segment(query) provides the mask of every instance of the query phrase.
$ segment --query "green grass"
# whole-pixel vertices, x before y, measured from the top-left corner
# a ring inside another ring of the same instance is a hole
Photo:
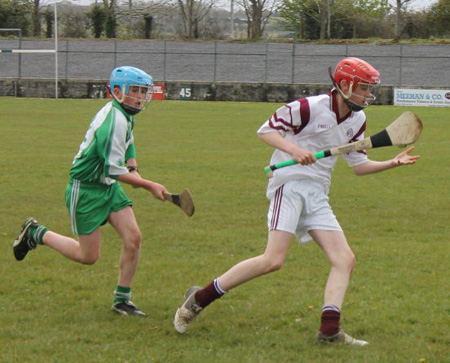
[[[55,231],[70,235],[70,226],[64,200],[64,191],[71,162],[91,119],[105,101],[0,98],[1,117],[0,208],[0,299],[0,362],[207,362],[420,362],[442,362],[448,359],[450,312],[448,286],[450,145],[448,141],[449,110],[442,108],[409,108],[423,119],[425,129],[414,151],[422,156],[417,165],[357,178],[341,158],[332,177],[331,202],[358,260],[344,306],[342,325],[351,334],[371,342],[368,347],[318,346],[313,339],[318,328],[324,287],[329,267],[322,251],[313,243],[302,246],[294,242],[282,271],[248,282],[210,306],[182,337],[172,329],[173,315],[187,288],[194,284],[204,285],[241,260],[263,252],[266,242],[266,215],[268,203],[265,197],[266,180],[263,171],[273,150],[256,138],[256,129],[279,105],[264,103],[154,102],[138,118],[135,133],[140,171],[143,176],[162,183],[173,192],[189,187],[196,201],[196,214],[190,219],[173,205],[157,201],[144,191],[124,187],[135,204],[134,208],[144,239],[141,261],[133,287],[133,301],[150,316],[145,319],[119,317],[109,310],[117,278],[121,242],[109,225],[102,229],[102,256],[94,266],[82,266],[65,259],[49,248],[40,247],[21,262],[14,261],[11,245],[24,218],[31,215]],[[367,135],[378,132],[398,116],[405,108],[390,106],[372,106],[367,111],[369,121]],[[369,150],[369,156],[376,161],[392,157],[399,151],[394,148]]]

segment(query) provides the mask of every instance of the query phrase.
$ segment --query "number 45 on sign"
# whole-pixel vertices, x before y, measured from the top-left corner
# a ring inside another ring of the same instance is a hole
[[[192,98],[191,86],[181,86],[180,88],[179,97],[180,95],[180,100],[191,100]]]

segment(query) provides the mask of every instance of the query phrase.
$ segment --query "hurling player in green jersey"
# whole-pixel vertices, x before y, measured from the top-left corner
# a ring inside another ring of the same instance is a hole
[[[109,222],[124,242],[120,258],[118,283],[114,292],[113,311],[123,315],[147,316],[130,301],[132,282],[138,265],[142,237],[132,209],[132,203],[126,195],[119,182],[146,189],[157,199],[164,201],[166,189],[163,185],[143,178],[139,175],[133,138],[134,116],[144,109],[151,99],[153,86],[153,78],[138,68],[123,66],[113,70],[110,78],[109,87],[113,100],[105,105],[95,116],[73,161],[66,192],[66,202],[69,212],[72,230],[77,239],[64,236],[51,231],[30,217],[26,219],[18,236],[14,243],[14,255],[17,260],[23,260],[29,251],[36,248],[38,244],[50,247],[71,260],[84,264],[94,264],[100,257],[100,227]]]

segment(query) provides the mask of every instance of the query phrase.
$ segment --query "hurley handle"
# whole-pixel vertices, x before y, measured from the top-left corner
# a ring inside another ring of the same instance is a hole
[[[266,167],[264,170],[266,174],[267,177],[270,178],[273,176],[273,171],[285,167],[297,164],[296,160],[291,159],[286,161],[277,163]],[[332,156],[328,149],[327,151],[321,151],[313,154],[317,160],[328,156]]]

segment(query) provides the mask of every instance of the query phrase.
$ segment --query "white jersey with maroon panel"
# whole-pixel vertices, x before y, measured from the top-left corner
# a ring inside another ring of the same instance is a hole
[[[338,115],[335,92],[328,95],[319,95],[299,99],[281,107],[259,128],[258,133],[264,133],[277,131],[287,140],[304,149],[314,152],[325,150],[364,138],[364,133],[366,126],[366,117],[363,111],[351,112],[341,120]],[[273,177],[268,181],[267,196],[270,200],[278,188],[288,181],[298,179],[309,179],[320,183],[328,190],[331,180],[331,173],[337,160],[337,155],[317,160],[314,164],[303,166],[299,164],[276,170]],[[354,152],[342,155],[350,167],[363,163],[368,160],[365,152]],[[289,154],[276,149],[272,155],[270,165],[292,159]]]

